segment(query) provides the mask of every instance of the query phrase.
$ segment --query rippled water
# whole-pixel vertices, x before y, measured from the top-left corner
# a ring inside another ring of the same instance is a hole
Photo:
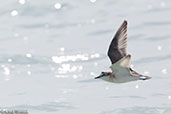
[[[31,1],[31,0],[7,0],[1,1],[0,14],[1,15],[0,22],[0,91],[0,109],[17,110],[27,110],[29,114],[171,114],[171,78],[170,74],[171,64],[171,13],[171,2],[168,0],[143,0],[139,1],[135,0],[130,1],[126,0],[86,0],[82,1],[78,0],[60,0],[56,1],[42,0]],[[132,67],[139,72],[149,75],[153,78],[148,81],[139,81],[122,84],[114,84],[105,82],[101,80],[94,80],[94,77],[98,75],[102,71],[109,70],[110,62],[106,54],[110,42],[114,34],[124,19],[128,20],[128,51],[132,56]]]

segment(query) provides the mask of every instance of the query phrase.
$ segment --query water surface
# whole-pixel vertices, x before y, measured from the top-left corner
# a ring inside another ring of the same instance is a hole
[[[168,0],[144,0],[140,1],[134,0],[130,1],[110,0],[86,0],[82,1],[76,0],[67,1],[67,0],[52,1],[46,0],[43,1],[39,0],[34,1],[28,0],[22,0],[16,1],[7,0],[1,2],[0,13],[1,16],[0,21],[0,84],[0,109],[17,110],[27,110],[29,114],[138,114],[171,114],[171,78],[170,74],[171,52],[171,37],[170,33],[171,27],[171,2]],[[108,47],[113,36],[125,18],[128,22],[128,53],[132,54],[132,67],[139,72],[153,77],[148,81],[139,81],[121,84],[114,84],[98,80],[94,80],[95,76],[99,75],[101,71],[109,70],[110,62],[106,55]]]

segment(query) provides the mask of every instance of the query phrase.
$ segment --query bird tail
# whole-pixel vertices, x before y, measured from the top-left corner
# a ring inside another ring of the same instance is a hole
[[[139,80],[148,80],[152,78],[152,77],[147,76],[143,76],[143,75],[139,77]]]

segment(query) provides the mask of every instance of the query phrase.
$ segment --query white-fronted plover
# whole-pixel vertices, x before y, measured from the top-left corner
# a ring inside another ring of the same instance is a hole
[[[99,78],[109,82],[118,83],[123,83],[132,81],[141,80],[146,80],[151,78],[151,77],[140,74],[135,71],[130,67],[131,59],[131,55],[126,53],[127,41],[127,21],[124,21],[116,33],[109,47],[108,51],[108,55],[111,61],[112,65],[110,66],[111,70],[112,71],[106,72],[102,72],[99,77],[95,77],[95,79],[99,79]]]

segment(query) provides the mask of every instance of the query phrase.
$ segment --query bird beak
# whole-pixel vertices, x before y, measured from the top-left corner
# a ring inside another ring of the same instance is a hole
[[[96,77],[94,78],[97,79],[103,77],[105,75],[101,75]]]
[[[153,78],[151,77],[142,75],[138,78],[141,80],[147,80]]]

